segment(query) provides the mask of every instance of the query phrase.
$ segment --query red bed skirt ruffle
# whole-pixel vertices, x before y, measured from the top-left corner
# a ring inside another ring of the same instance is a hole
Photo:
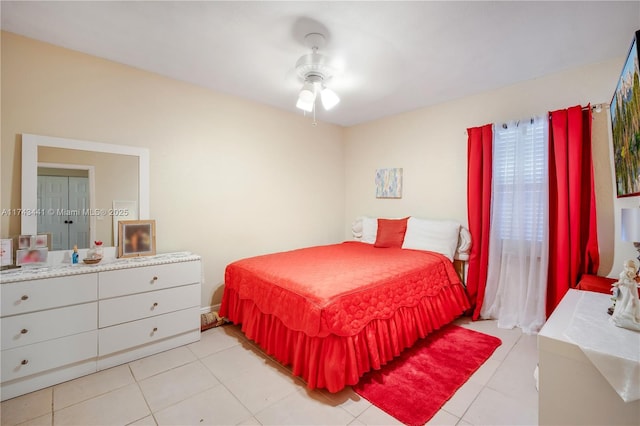
[[[303,332],[289,329],[275,315],[262,313],[251,300],[239,298],[234,290],[226,288],[223,296],[224,316],[235,324],[242,324],[241,329],[249,339],[253,340],[269,354],[285,365],[292,367],[293,374],[304,379],[309,389],[324,388],[331,392],[338,392],[346,386],[355,384],[364,373],[380,368],[418,340],[435,330],[451,322],[469,308],[469,303],[463,287],[459,284],[443,287],[437,295],[423,298],[415,307],[401,307],[388,319],[371,321],[356,335],[343,337],[332,334],[325,337],[311,337]]]

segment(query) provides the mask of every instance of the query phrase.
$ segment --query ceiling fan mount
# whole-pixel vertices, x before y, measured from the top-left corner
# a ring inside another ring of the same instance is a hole
[[[324,46],[326,42],[325,37],[319,33],[310,33],[305,36],[305,43],[313,52],[301,56],[296,63],[296,71],[299,77],[305,80],[308,78],[319,78],[322,80],[327,80],[331,78],[335,71],[331,64],[331,60],[328,56],[318,53],[318,50]]]
[[[308,48],[313,49],[319,49],[324,48],[326,44],[326,40],[325,36],[321,33],[316,32],[312,32],[305,35],[304,39],[304,43]]]

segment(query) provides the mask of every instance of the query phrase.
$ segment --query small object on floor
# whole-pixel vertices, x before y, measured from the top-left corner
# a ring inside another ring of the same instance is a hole
[[[212,310],[212,312],[201,314],[201,331],[204,331],[208,329],[222,325],[227,321],[218,315],[218,312]]]

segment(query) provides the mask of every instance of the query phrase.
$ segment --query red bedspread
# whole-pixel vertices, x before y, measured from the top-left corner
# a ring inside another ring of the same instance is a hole
[[[243,259],[228,265],[225,274],[225,287],[220,314],[236,323],[242,323],[244,332],[285,364],[293,364],[293,372],[307,380],[309,387],[325,387],[334,392],[349,384],[354,384],[362,374],[372,368],[378,368],[420,338],[454,319],[469,307],[464,290],[451,262],[438,253],[394,248],[376,248],[372,245],[358,242],[346,242],[341,244],[313,247]]]

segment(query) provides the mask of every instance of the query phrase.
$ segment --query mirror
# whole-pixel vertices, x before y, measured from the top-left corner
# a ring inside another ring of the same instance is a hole
[[[148,149],[144,148],[26,134],[22,135],[22,212],[38,212],[38,208],[46,207],[38,204],[38,191],[39,169],[46,174],[66,174],[62,172],[53,172],[52,169],[67,169],[67,176],[74,176],[74,169],[88,170],[89,202],[83,205],[89,209],[89,242],[99,240],[112,243],[113,203],[131,202],[136,201],[139,219],[147,219],[149,215],[149,156]],[[21,219],[21,234],[35,235],[42,226],[43,216],[35,214],[24,214]],[[70,206],[71,213],[76,211]]]

